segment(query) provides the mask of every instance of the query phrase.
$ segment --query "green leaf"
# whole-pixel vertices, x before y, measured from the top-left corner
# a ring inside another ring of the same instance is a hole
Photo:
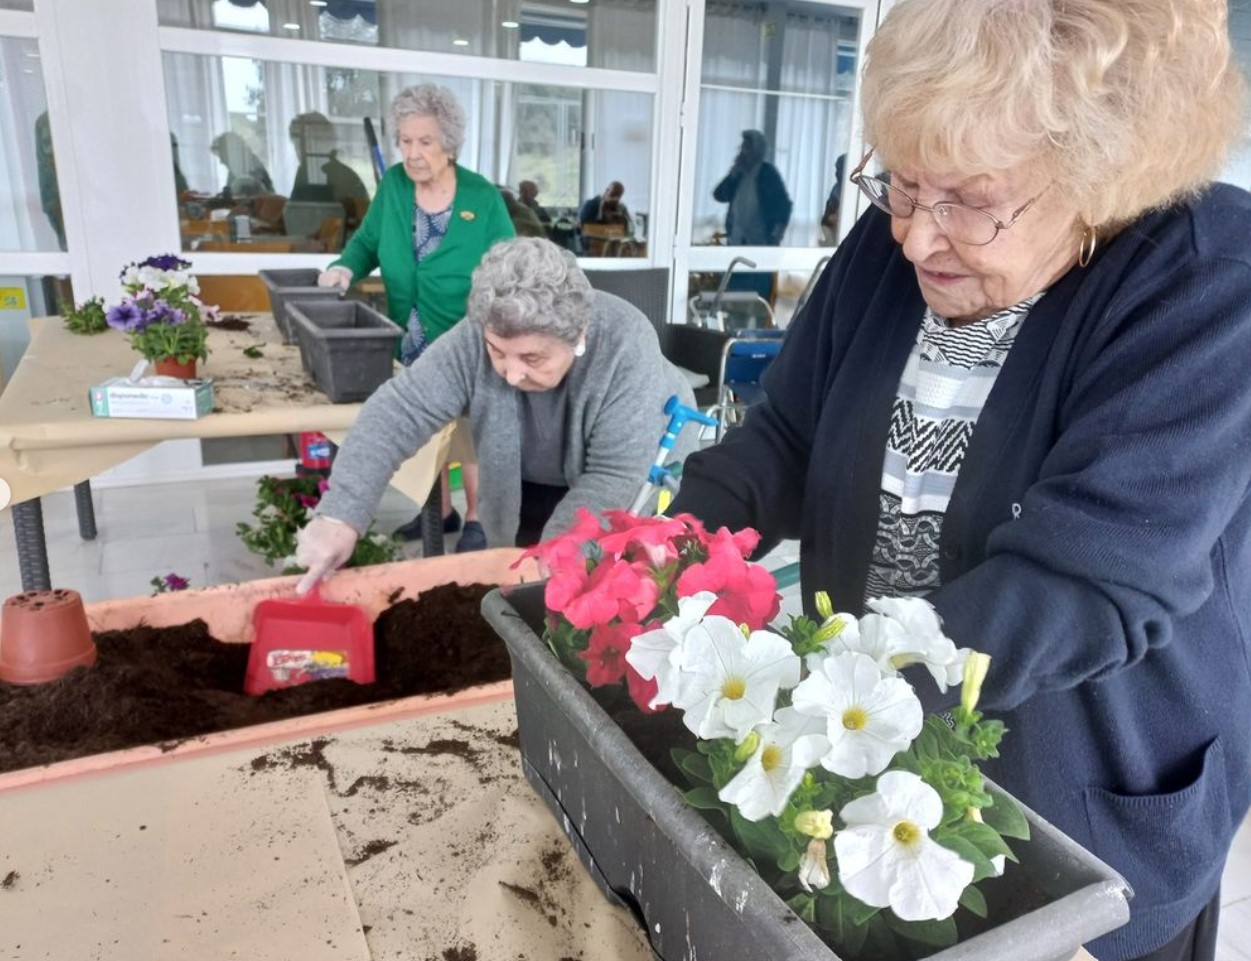
[[[812,895],[805,893],[799,893],[787,900],[787,905],[802,919],[810,924],[816,923],[816,900]]]
[[[985,878],[996,876],[996,872],[989,858],[982,853],[976,845],[961,836],[942,832],[935,832],[932,836],[936,842],[949,849],[974,866],[975,872],[972,880],[976,882]]]
[[[975,915],[981,918],[987,918],[988,908],[984,894],[975,886],[971,884],[966,887],[959,900],[959,904]]]
[[[958,936],[956,924],[952,917],[939,921],[935,920],[925,921],[904,921],[889,912],[886,916],[889,927],[902,937],[928,946],[945,947],[956,943]]]
[[[687,805],[700,810],[726,811],[727,805],[720,800],[715,789],[707,786],[699,786],[681,793]]]
[[[671,756],[679,768],[695,782],[711,783],[713,779],[713,771],[708,759],[703,755],[697,752],[679,748],[671,749]]]
[[[766,864],[776,864],[791,847],[790,843],[781,831],[776,822],[770,819],[757,822],[752,822],[744,819],[735,806],[730,808],[730,819],[735,836],[739,839],[748,855],[759,863]]]
[[[998,791],[990,791],[994,804],[981,810],[984,822],[996,830],[1002,836],[1024,840],[1028,840],[1030,836],[1029,824],[1020,808],[1012,798]]]
[[[792,848],[778,859],[778,869],[787,875],[797,871],[801,860],[801,855],[799,851]]]
[[[830,941],[838,946],[839,952],[845,955],[856,955],[863,946],[870,929],[869,921],[879,913],[878,909],[870,908],[840,889],[835,890],[827,889],[817,898],[817,924],[823,931],[828,933]]]
[[[973,844],[988,858],[1000,855],[1012,857],[1013,853],[1006,843],[996,830],[988,824],[969,820],[963,820],[943,830],[950,832],[967,840]]]

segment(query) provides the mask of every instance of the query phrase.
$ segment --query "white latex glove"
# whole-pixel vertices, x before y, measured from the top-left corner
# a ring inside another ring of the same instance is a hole
[[[344,290],[349,288],[353,280],[353,274],[351,270],[341,266],[332,266],[318,275],[317,287],[338,287]]]
[[[352,554],[359,535],[352,527],[344,522],[325,516],[317,516],[297,533],[295,558],[298,565],[308,569],[296,586],[296,594],[301,596],[309,592],[314,586],[348,561]]]

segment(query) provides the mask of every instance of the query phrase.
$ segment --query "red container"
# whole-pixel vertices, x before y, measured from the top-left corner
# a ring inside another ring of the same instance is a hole
[[[299,434],[300,466],[308,471],[326,471],[332,466],[333,458],[332,446],[330,441],[323,433],[315,432],[305,432]]]
[[[312,681],[334,678],[347,678],[364,685],[375,681],[374,639],[372,625],[364,611],[355,606],[321,601],[315,590],[308,598],[295,600],[271,599],[259,602],[253,612],[255,638],[251,645],[244,687],[246,694],[255,695]]]

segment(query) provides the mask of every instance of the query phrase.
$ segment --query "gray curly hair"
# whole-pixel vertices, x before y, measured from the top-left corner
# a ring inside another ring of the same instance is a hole
[[[580,342],[590,321],[593,296],[591,285],[570,252],[545,239],[518,237],[497,243],[489,250],[473,273],[467,311],[467,318],[506,338],[535,334],[551,336],[573,347]]]
[[[399,126],[406,118],[414,116],[425,116],[434,118],[439,128],[443,149],[454,158],[458,156],[464,142],[467,116],[452,90],[428,82],[402,89],[393,99],[391,106],[392,129],[396,131],[397,143]]]

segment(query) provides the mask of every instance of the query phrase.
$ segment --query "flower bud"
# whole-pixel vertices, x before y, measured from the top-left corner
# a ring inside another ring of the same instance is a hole
[[[967,712],[973,712],[980,697],[981,688],[989,668],[991,657],[983,653],[975,651],[970,651],[964,666],[961,696],[961,704]]]
[[[832,821],[833,813],[829,808],[824,810],[806,810],[795,816],[794,827],[800,833],[815,839],[824,840],[832,837],[833,833]]]
[[[760,735],[754,731],[751,731],[736,749],[734,756],[735,761],[739,763],[744,763],[755,754],[760,745],[761,739]]]
[[[827,592],[823,591],[817,591],[814,596],[814,602],[818,613],[823,620],[827,620],[834,615],[833,605]]]

